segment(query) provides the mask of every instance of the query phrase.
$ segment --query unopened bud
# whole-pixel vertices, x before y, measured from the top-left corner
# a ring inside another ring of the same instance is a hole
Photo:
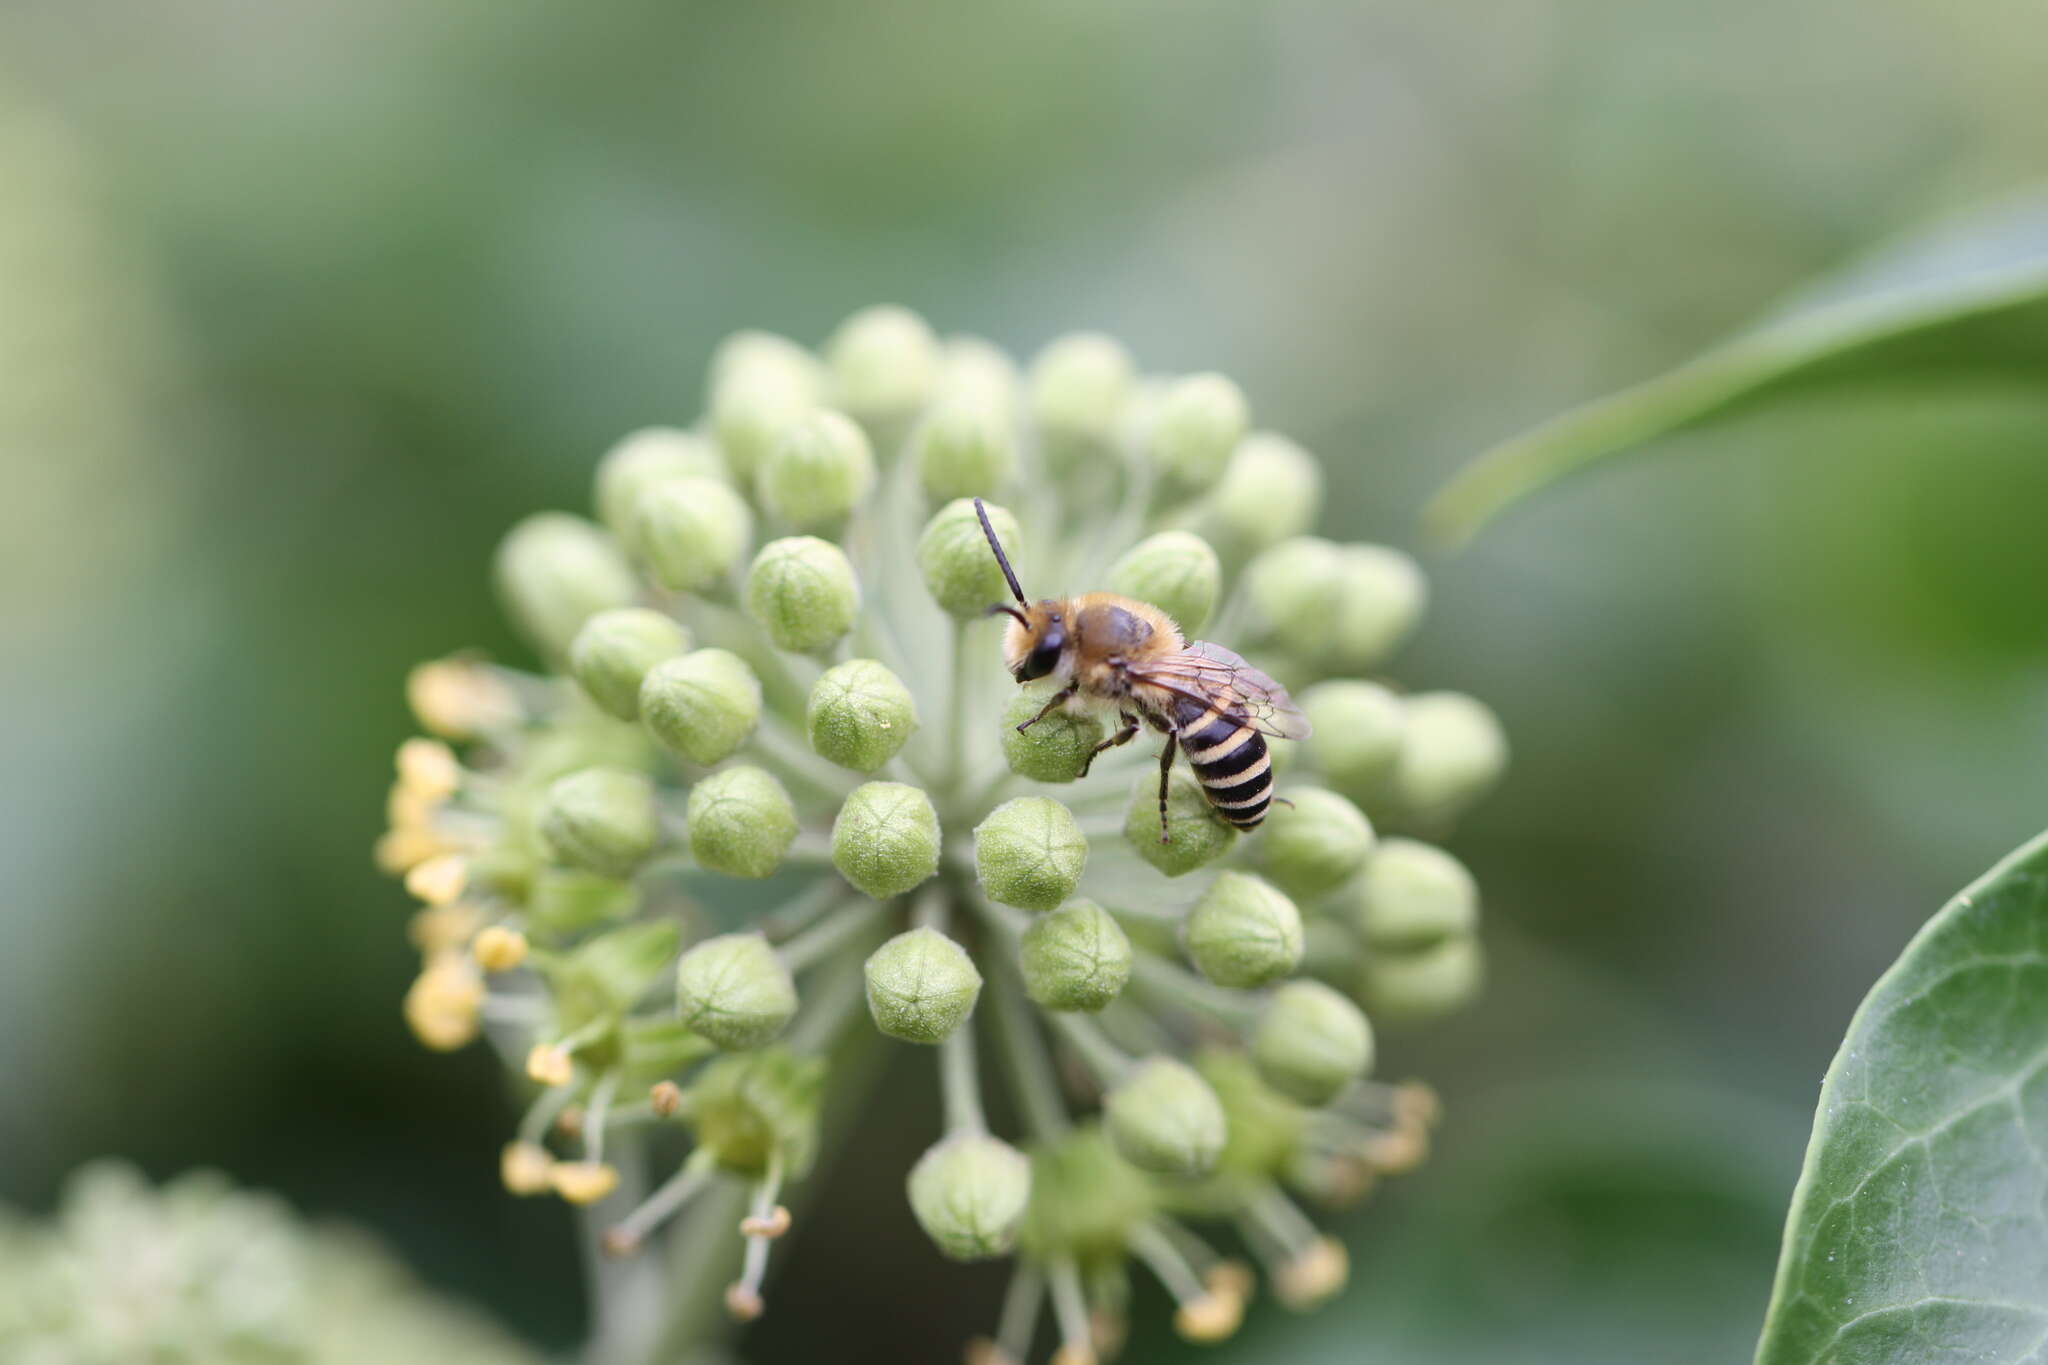
[[[1147,775],[1134,780],[1127,808],[1123,833],[1127,846],[1167,877],[1179,877],[1215,860],[1229,850],[1237,839],[1236,831],[1211,806],[1197,778],[1178,769],[1169,776],[1164,840],[1161,835],[1157,780]]]
[[[730,876],[758,879],[773,874],[798,834],[798,816],[789,794],[776,778],[761,768],[739,764],[710,774],[692,786],[685,806],[690,855],[700,868]]]
[[[1336,544],[1316,536],[1296,536],[1268,546],[1246,567],[1242,588],[1262,632],[1290,655],[1304,659],[1325,658],[1341,595],[1341,557]]]
[[[1051,342],[1033,361],[1030,374],[1031,411],[1046,440],[1048,457],[1055,469],[1068,468],[1083,456],[1099,454],[1113,446],[1135,385],[1134,365],[1128,352],[1115,339],[1096,333],[1073,333]]]
[[[1173,619],[1188,640],[1209,620],[1221,590],[1222,571],[1216,552],[1202,538],[1190,532],[1177,530],[1158,533],[1136,544],[1109,569],[1109,590],[1157,606]]]
[[[756,473],[757,493],[765,509],[800,530],[823,530],[837,527],[869,494],[876,478],[873,454],[867,438],[858,425],[842,413],[820,409],[786,424],[774,437]]]
[[[1403,742],[1390,785],[1391,797],[1405,813],[1426,818],[1440,818],[1453,814],[1481,796],[1499,779],[1508,761],[1507,740],[1495,714],[1478,700],[1451,691],[1414,694],[1406,698]]]
[[[806,707],[806,727],[813,750],[830,762],[867,774],[881,767],[900,750],[918,725],[915,699],[903,682],[883,664],[871,659],[853,659],[827,669],[812,688]]]
[[[959,1261],[977,1261],[1005,1255],[1012,1248],[1029,1200],[1031,1178],[1030,1161],[1011,1145],[986,1134],[963,1132],[952,1135],[927,1150],[911,1170],[907,1183],[909,1202],[920,1225],[945,1257]]]
[[[1226,559],[1238,564],[1271,544],[1305,532],[1316,520],[1323,498],[1323,478],[1317,461],[1294,442],[1269,432],[1253,432],[1240,443],[1217,483],[1204,498],[1194,525]]]
[[[832,829],[832,860],[836,869],[855,887],[875,900],[885,900],[914,888],[936,873],[940,849],[940,829],[935,810],[924,790],[901,783],[872,781],[855,789],[843,802]]]
[[[992,495],[1011,477],[1015,462],[1014,442],[1004,412],[991,402],[957,397],[942,404],[927,417],[912,436],[911,447],[921,485],[930,499],[941,502],[967,497]]]
[[[1064,783],[1076,780],[1105,734],[1103,719],[1091,713],[1078,713],[1062,708],[1034,721],[1048,698],[1044,693],[1026,689],[1015,694],[1002,713],[999,736],[1008,766],[1016,774],[1039,782]],[[1017,729],[1029,721],[1029,729]]]
[[[966,403],[991,412],[1007,426],[1016,417],[1020,376],[1012,358],[997,345],[979,337],[960,335],[947,338],[942,349],[936,399],[937,404]]]
[[[554,1162],[548,1151],[537,1143],[517,1141],[505,1145],[501,1152],[500,1172],[502,1185],[509,1193],[524,1197],[545,1194],[552,1188],[551,1174]]]
[[[817,653],[838,642],[852,627],[860,609],[860,591],[849,560],[839,546],[811,536],[797,536],[771,541],[757,555],[748,574],[745,593],[747,610],[778,648],[798,653]]]
[[[640,688],[647,672],[661,661],[682,654],[690,642],[684,627],[662,612],[630,606],[602,612],[590,617],[576,635],[568,651],[569,670],[581,688],[602,710],[621,720],[632,721],[638,718]]]
[[[1105,1129],[1117,1152],[1135,1167],[1158,1174],[1187,1177],[1203,1175],[1213,1168],[1227,1138],[1225,1114],[1213,1089],[1191,1066],[1170,1057],[1154,1056],[1138,1063],[1104,1099]]]
[[[466,1045],[477,1037],[484,990],[473,971],[457,955],[432,961],[413,982],[404,999],[403,1014],[410,1029],[422,1044],[435,1051],[451,1051]]]
[[[943,507],[927,524],[918,544],[918,558],[926,587],[940,607],[958,618],[983,615],[990,606],[1009,600],[1008,586],[984,533],[971,499],[959,499]],[[1022,538],[1016,518],[1005,508],[984,503],[990,525],[1014,563]]]
[[[652,783],[645,773],[620,768],[596,767],[569,774],[549,785],[537,819],[539,830],[556,863],[613,878],[629,877],[652,852],[658,836]]]
[[[1277,988],[1262,1014],[1254,1035],[1252,1053],[1261,1077],[1276,1091],[1308,1106],[1323,1106],[1371,1069],[1374,1040],[1365,1017],[1347,997],[1319,981],[1291,981]]]
[[[742,658],[722,649],[706,648],[664,661],[650,669],[642,683],[639,706],[642,723],[660,743],[701,765],[715,764],[737,752],[753,732],[763,710],[760,681]]]
[[[1449,938],[1467,936],[1477,929],[1479,906],[1478,889],[1471,875],[1457,859],[1441,849],[1409,839],[1388,839],[1378,848],[1358,884],[1355,906],[1358,927],[1367,944],[1375,950],[1407,954],[1430,948]]]
[[[603,1162],[556,1162],[550,1173],[551,1183],[556,1193],[567,1202],[580,1207],[594,1204],[610,1196],[617,1188],[619,1176],[615,1168]]]
[[[1377,545],[1356,544],[1339,547],[1336,613],[1327,624],[1324,658],[1345,671],[1359,672],[1378,667],[1405,640],[1421,617],[1427,595],[1426,581],[1413,558],[1397,550]]]
[[[1001,804],[973,831],[977,874],[982,888],[994,901],[1028,910],[1045,911],[1054,909],[1074,892],[1087,862],[1088,844],[1071,812],[1062,803],[1043,797],[1019,797]]]
[[[1187,376],[1172,382],[1161,395],[1151,417],[1148,447],[1153,462],[1170,481],[1184,488],[1207,489],[1218,479],[1248,428],[1249,408],[1240,387],[1224,376],[1212,373]]]
[[[633,604],[639,590],[635,576],[615,542],[595,524],[566,513],[549,512],[530,515],[515,526],[500,543],[494,560],[497,588],[514,623],[536,648],[551,661],[562,658],[585,621],[597,612]]]
[[[1267,876],[1290,895],[1305,900],[1343,885],[1363,867],[1374,849],[1375,832],[1364,814],[1347,798],[1322,788],[1298,787],[1287,790],[1287,804],[1277,803],[1267,818],[1258,849],[1261,865]]]
[[[1367,958],[1361,984],[1361,996],[1375,1017],[1384,1020],[1417,1020],[1437,1017],[1454,1011],[1473,1000],[1484,981],[1484,955],[1477,938],[1469,935],[1445,939],[1433,947],[1409,953],[1377,952]]]
[[[698,1034],[729,1051],[761,1047],[781,1034],[795,1014],[798,1002],[794,980],[763,935],[754,932],[720,935],[698,943],[682,955],[678,966],[677,995],[679,1016]]]
[[[929,399],[938,379],[940,358],[937,340],[928,324],[914,312],[896,305],[869,307],[849,317],[828,341],[825,351],[836,402],[866,422],[895,422],[912,416]]]
[[[1303,951],[1303,928],[1297,908],[1291,900],[1262,878],[1225,870],[1196,903],[1184,923],[1185,946],[1198,969],[1213,983],[1234,988],[1252,988],[1288,975],[1299,965]]]
[[[769,333],[748,331],[727,338],[712,359],[710,386],[710,407],[719,449],[734,476],[743,483],[749,482],[781,426],[809,411],[822,397],[823,371],[815,357],[792,341]]]
[[[908,1042],[936,1045],[952,1033],[972,1012],[983,981],[969,954],[955,941],[931,927],[921,927],[897,935],[876,949],[865,963],[867,1001],[875,1024],[883,1034]]]
[[[1345,679],[1319,683],[1300,696],[1301,708],[1314,728],[1304,745],[1307,754],[1335,788],[1357,800],[1374,797],[1391,774],[1400,753],[1406,713],[1400,697],[1384,687],[1368,681]]]
[[[632,510],[626,542],[657,584],[676,592],[703,592],[722,582],[743,556],[753,537],[753,513],[737,491],[721,480],[697,477],[661,479],[642,488]]]
[[[1117,998],[1129,980],[1134,952],[1126,934],[1109,913],[1091,901],[1076,899],[1033,921],[1021,936],[1020,952],[1022,972],[1029,997],[1043,1008],[1062,1011],[1099,1011]]]
[[[486,972],[498,973],[514,970],[526,961],[529,945],[524,933],[501,926],[490,926],[478,933],[472,944],[471,951],[479,966]]]
[[[673,428],[655,427],[633,432],[614,445],[600,461],[596,470],[593,503],[600,519],[624,544],[634,542],[634,509],[643,491],[659,482],[684,478],[709,478],[724,482],[730,474],[715,445],[693,433]]]

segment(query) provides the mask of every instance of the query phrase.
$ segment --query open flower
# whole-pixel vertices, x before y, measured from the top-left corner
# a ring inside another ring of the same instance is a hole
[[[851,318],[821,355],[759,332],[733,337],[714,359],[701,429],[636,431],[596,464],[592,519],[554,511],[521,522],[498,549],[495,577],[543,672],[458,655],[420,666],[408,688],[427,738],[405,741],[378,858],[424,904],[413,926],[425,965],[405,1007],[424,1043],[449,1049],[485,1035],[533,1098],[501,1161],[512,1193],[557,1195],[585,1209],[611,1255],[632,1255],[676,1221],[737,1228],[728,1259],[696,1257],[740,1320],[764,1311],[771,1246],[792,1223],[783,1194],[812,1167],[834,1041],[857,1026],[932,1052],[947,1120],[905,1182],[908,1202],[945,1257],[1017,1259],[1003,1324],[976,1359],[1023,1362],[1048,1305],[1066,1365],[1105,1355],[1118,1338],[1133,1266],[1165,1284],[1186,1337],[1213,1341],[1236,1330],[1257,1276],[1191,1226],[1221,1223],[1289,1307],[1309,1307],[1342,1287],[1346,1259],[1294,1200],[1344,1204],[1425,1155],[1437,1106],[1426,1088],[1373,1081],[1376,1018],[1455,1008],[1480,977],[1476,889],[1461,864],[1427,842],[1501,774],[1507,749],[1490,710],[1454,692],[1402,693],[1377,672],[1419,621],[1426,597],[1419,569],[1401,552],[1309,537],[1322,479],[1312,456],[1252,424],[1246,396],[1221,375],[1141,378],[1121,346],[1093,334],[1057,340],[1023,371],[985,341],[937,338],[916,315],[891,307]],[[1144,745],[1111,749],[1105,716],[1069,705],[1020,732],[1052,694],[1016,688],[987,609],[1008,599],[975,499],[1021,573],[1044,592],[1116,591],[1250,658],[1297,694],[1317,729],[1306,745],[1276,739],[1277,805],[1263,830],[1235,829],[1184,765],[1161,780]],[[977,1062],[986,1034],[1023,1130],[990,1132]],[[688,1155],[647,1177],[661,1128],[687,1134]]]

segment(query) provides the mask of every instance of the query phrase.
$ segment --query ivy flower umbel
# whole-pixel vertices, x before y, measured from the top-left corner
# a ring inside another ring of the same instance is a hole
[[[1380,671],[1424,610],[1423,577],[1403,553],[1310,536],[1322,475],[1299,445],[1254,427],[1245,394],[1221,375],[1145,378],[1113,339],[1083,333],[1055,341],[1022,369],[985,341],[940,337],[907,310],[882,307],[852,317],[820,353],[760,332],[734,336],[714,356],[700,427],[636,431],[594,465],[593,518],[541,512],[507,534],[493,572],[541,673],[458,654],[416,668],[406,689],[425,731],[402,746],[377,859],[422,902],[411,929],[423,963],[404,1015],[426,1045],[448,1050],[485,1036],[531,1099],[500,1161],[507,1190],[581,1205],[608,1254],[630,1257],[671,1223],[695,1228],[688,1264],[712,1293],[666,1292],[670,1349],[706,1332],[705,1303],[747,1320],[765,1309],[770,1247],[793,1222],[782,1194],[812,1166],[834,1042],[860,1023],[933,1054],[946,1120],[904,1180],[907,1203],[944,1257],[1017,1259],[1001,1324],[969,1353],[984,1365],[1025,1361],[1048,1308],[1064,1365],[1098,1359],[1119,1341],[1131,1267],[1165,1285],[1184,1336],[1214,1341],[1237,1328],[1260,1267],[1283,1304],[1307,1308],[1341,1288],[1346,1259],[1287,1193],[1342,1204],[1423,1158],[1436,1105],[1426,1088],[1373,1081],[1377,1022],[1456,1008],[1482,975],[1473,879],[1431,840],[1500,776],[1507,749],[1490,710],[1459,693],[1402,693]],[[1115,590],[1249,656],[1294,691],[1315,732],[1284,765],[1267,826],[1245,835],[1221,817],[1184,764],[1166,783],[1137,748],[1103,750],[1104,717],[1067,707],[1020,731],[1053,694],[1013,684],[987,609],[1009,598],[973,500],[1028,581],[1064,591]],[[984,1049],[997,1053],[1023,1131],[992,1133],[980,1091]],[[1215,1251],[1193,1222],[1221,1223],[1251,1263]],[[616,1273],[595,1278],[602,1294],[635,1292]]]

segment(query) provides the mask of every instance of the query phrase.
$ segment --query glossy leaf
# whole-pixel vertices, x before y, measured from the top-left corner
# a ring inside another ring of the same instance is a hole
[[[1860,1007],[1824,1082],[1814,1132],[1789,1215],[1779,1268],[1756,1365],[1873,1365],[1877,1362],[2015,1362],[2048,1360],[2048,834],[2019,849],[1929,921]]]
[[[1507,508],[1564,476],[1667,435],[1810,392],[1921,381],[1927,379],[2038,383],[2048,360],[2048,194],[1959,221],[1890,247],[1821,281],[1737,337],[1658,377],[1579,407],[1489,449],[1440,491],[1424,513],[1429,530],[1444,543],[1462,543]]]

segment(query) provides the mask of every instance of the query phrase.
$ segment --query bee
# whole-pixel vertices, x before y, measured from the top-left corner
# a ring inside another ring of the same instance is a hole
[[[1062,707],[1118,713],[1122,727],[1093,748],[1078,775],[1085,776],[1096,755],[1131,741],[1145,725],[1166,736],[1159,754],[1160,842],[1168,842],[1167,799],[1175,750],[1184,751],[1212,808],[1236,829],[1248,831],[1262,823],[1274,796],[1268,737],[1297,740],[1309,737],[1312,726],[1281,685],[1226,648],[1206,641],[1189,641],[1168,614],[1148,603],[1101,591],[1068,598],[1027,600],[979,499],[974,500],[983,531],[1017,604],[992,605],[988,613],[1011,616],[1003,647],[1006,666],[1019,685],[1050,676],[1063,684],[1034,716],[1016,727],[1021,733]]]

